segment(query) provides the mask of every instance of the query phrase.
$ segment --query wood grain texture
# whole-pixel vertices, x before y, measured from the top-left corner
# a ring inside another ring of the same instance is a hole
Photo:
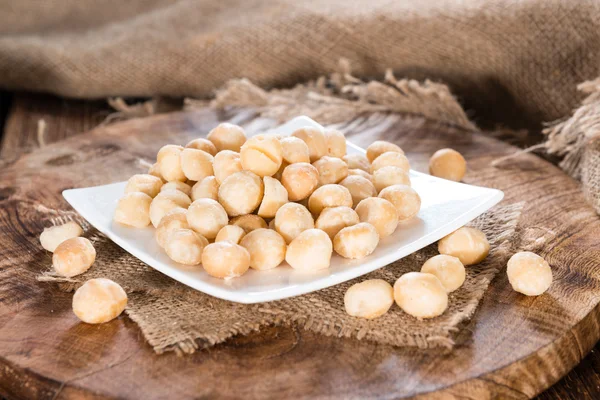
[[[529,299],[510,290],[505,273],[495,278],[474,320],[462,329],[454,352],[408,350],[352,340],[325,337],[289,327],[270,328],[185,357],[168,354],[157,356],[143,340],[137,327],[124,316],[100,327],[79,323],[70,310],[71,295],[57,291],[52,285],[36,283],[34,277],[51,259],[39,246],[38,235],[57,210],[69,210],[60,193],[62,189],[114,182],[139,171],[138,158],[150,159],[165,142],[185,143],[189,138],[203,135],[219,121],[230,116],[206,111],[165,115],[108,126],[25,155],[0,172],[0,230],[4,233],[0,245],[0,393],[12,398],[95,398],[118,397],[154,398],[205,397],[260,397],[451,398],[530,398],[550,386],[577,364],[597,342],[599,334],[599,299],[600,221],[582,198],[577,184],[554,166],[532,155],[524,155],[498,169],[490,167],[490,161],[515,149],[483,135],[468,134],[416,118],[400,118],[386,125],[375,119],[352,122],[349,139],[362,146],[380,137],[397,142],[405,149],[416,169],[424,170],[431,152],[448,145],[464,153],[469,162],[468,182],[500,188],[506,192],[507,202],[527,200],[522,222],[523,236],[554,266],[555,282],[547,295]],[[264,123],[247,114],[234,116],[251,129],[259,129]],[[555,394],[573,393],[568,386]],[[596,395],[589,387],[584,395]]]

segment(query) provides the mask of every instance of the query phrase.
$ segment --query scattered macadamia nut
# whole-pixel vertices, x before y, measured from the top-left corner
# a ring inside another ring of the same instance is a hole
[[[282,173],[281,182],[288,192],[288,197],[290,201],[297,201],[302,200],[310,196],[317,187],[319,183],[319,174],[317,169],[309,163],[295,163],[286,167]]]
[[[136,174],[131,177],[128,181],[125,189],[125,193],[136,192],[140,192],[144,193],[153,198],[159,193],[163,184],[162,179],[156,176],[148,174]]]
[[[361,222],[365,222],[374,226],[378,233],[380,238],[383,238],[391,235],[395,231],[398,224],[398,215],[395,206],[390,202],[382,198],[374,197],[363,199],[356,207],[356,212]]]
[[[434,176],[449,180],[458,182],[462,180],[466,172],[467,165],[465,159],[460,153],[452,149],[446,148],[447,149],[442,149],[435,152],[430,159],[429,166],[429,173]]]
[[[420,271],[424,273],[429,273],[436,276],[440,281],[448,293],[455,291],[462,286],[466,278],[466,271],[464,266],[458,258],[447,255],[441,254],[431,258],[424,263]]]
[[[507,273],[509,281],[513,289],[518,292],[528,296],[537,296],[542,294],[548,290],[553,280],[552,270],[548,263],[540,256],[531,252],[518,252],[509,259],[507,266]]]
[[[221,184],[226,178],[235,173],[243,170],[240,158],[240,154],[236,152],[228,150],[224,150],[217,153],[213,160],[213,167],[214,175],[218,183]]]
[[[249,214],[258,208],[263,198],[264,190],[264,185],[262,179],[251,171],[241,171],[233,174],[223,181],[219,188],[218,195],[218,200],[227,212],[229,216],[235,216]]]
[[[325,208],[320,214],[315,223],[315,228],[323,230],[333,240],[336,234],[343,228],[357,224],[360,222],[358,214],[352,208],[344,206],[335,207]]]
[[[160,192],[163,192],[169,190],[178,190],[189,196],[191,195],[192,189],[188,184],[180,181],[171,181],[173,182],[168,182],[163,185],[160,190]]]
[[[340,158],[324,156],[312,164],[317,170],[319,174],[319,184],[322,185],[338,183],[348,176],[348,165]]]
[[[215,242],[224,241],[229,241],[235,244],[239,244],[242,239],[246,234],[245,230],[241,227],[236,225],[226,225],[219,231],[215,239]]]
[[[421,199],[415,190],[408,186],[404,185],[393,185],[384,189],[380,192],[378,197],[383,198],[391,202],[395,206],[398,213],[398,217],[399,221],[403,221],[412,218],[419,212],[421,205]]]
[[[174,190],[161,191],[151,202],[149,212],[150,219],[154,227],[158,227],[159,224],[162,217],[175,208],[180,207],[186,209],[190,206],[191,202],[190,198],[184,193],[178,190]]]
[[[359,169],[368,173],[372,172],[370,170],[371,166],[369,161],[364,154],[349,154],[345,156],[344,155],[343,159],[347,164],[349,169]]]
[[[47,228],[44,229],[40,236],[40,242],[43,248],[53,253],[59,245],[66,240],[81,236],[83,233],[83,229],[75,222],[71,221],[64,224]]]
[[[344,134],[338,130],[332,129],[327,129],[324,133],[326,139],[327,145],[327,156],[341,158],[345,156],[347,148],[346,144],[346,140]]]
[[[207,198],[215,200],[218,200],[218,194],[219,184],[215,176],[209,176],[198,182],[192,187],[191,193],[191,197],[192,201],[194,201],[203,198]]]
[[[157,163],[153,163],[149,168],[147,174],[158,177],[159,178],[164,182],[166,181],[160,172],[160,165]]]
[[[158,226],[155,231],[155,238],[160,247],[164,249],[166,242],[167,238],[174,230],[179,229],[191,229],[187,221],[187,210],[180,212],[177,210],[183,210],[179,208],[171,211],[164,216],[161,220]]]
[[[250,268],[250,255],[245,248],[237,244],[232,243],[228,241],[220,241],[207,245],[202,255],[202,263],[205,270],[208,274],[216,278],[227,279],[238,277],[244,274]]]
[[[381,279],[371,279],[352,285],[346,292],[344,298],[345,309],[348,315],[368,319],[375,319],[385,314],[394,303],[394,292],[392,286],[387,282]]]
[[[195,231],[199,233],[206,238],[210,240],[214,239],[219,231],[229,223],[227,214],[223,206],[216,201],[211,199],[203,198],[205,199],[199,199],[193,202],[188,209],[187,216],[187,220],[190,227]]]
[[[181,166],[181,154],[183,147],[175,145],[164,145],[159,151],[157,155],[157,162],[159,165],[161,176],[167,181],[185,181],[186,177]]]
[[[367,198],[377,196],[377,192],[372,182],[366,178],[362,176],[358,175],[350,175],[341,181],[339,184],[345,187],[350,193],[352,198],[353,204],[353,208],[357,206],[359,202]]]
[[[189,148],[200,150],[208,153],[213,156],[215,156],[218,152],[216,147],[212,142],[207,139],[203,138],[199,138],[191,141],[184,147]]]
[[[206,138],[214,144],[218,152],[225,150],[230,150],[235,152],[239,152],[242,146],[246,141],[246,135],[244,130],[240,126],[229,123],[221,123],[209,132]]]
[[[440,254],[444,254],[456,257],[466,266],[479,263],[485,259],[489,253],[490,245],[486,237],[485,233],[475,228],[469,227],[462,227],[438,241],[438,250]]]
[[[293,136],[289,136],[279,139],[282,146],[282,155],[283,161],[288,164],[301,163],[310,163],[310,158],[308,145],[302,140]]]
[[[361,176],[365,178],[371,182],[373,182],[373,176],[369,173],[361,169],[349,169],[348,172],[348,176]]]
[[[57,246],[53,254],[52,261],[53,267],[57,274],[64,277],[72,277],[86,272],[94,262],[96,257],[96,250],[88,239],[81,237],[74,237],[64,241]]]
[[[379,169],[388,166],[395,166],[401,169],[405,172],[408,173],[410,169],[410,165],[408,159],[404,154],[396,152],[386,152],[377,157],[371,164],[371,173],[373,174]]]
[[[87,280],[81,287],[77,289],[73,297],[72,304],[73,313],[82,321],[91,324],[98,324],[108,322],[119,316],[123,312],[127,305],[128,298],[126,293],[120,285],[111,280],[103,278]]]
[[[257,213],[260,217],[267,218],[273,218],[279,208],[288,202],[288,193],[284,186],[276,179],[271,177],[266,176],[263,178],[264,190],[264,195],[260,206]]]
[[[441,315],[447,309],[448,303],[448,296],[446,290],[437,277],[429,273],[415,272],[410,272],[401,276],[394,284],[394,297],[395,301],[402,310],[408,314],[420,319],[431,318]]]
[[[309,149],[309,155],[311,164],[327,154],[328,150],[327,142],[324,134],[322,130],[318,128],[312,127],[305,127],[299,129],[292,133],[292,136],[300,139],[304,141],[307,145]]]
[[[404,152],[400,147],[395,144],[386,141],[379,140],[372,143],[367,147],[366,156],[371,163],[378,157],[382,154],[388,152],[395,152],[399,153],[404,154]]]
[[[395,166],[387,166],[381,168],[374,172],[373,176],[373,180],[375,189],[379,192],[387,187],[398,184],[409,186],[411,185],[410,179],[408,173],[401,169]]]
[[[351,259],[361,259],[373,253],[379,242],[379,236],[374,226],[368,223],[363,222],[341,229],[335,236],[333,242],[334,251],[343,257]]]
[[[261,217],[257,215],[251,214],[245,214],[247,215],[242,215],[231,219],[229,224],[241,227],[246,233],[248,233],[254,230],[263,228],[267,228],[268,226],[265,220]]]
[[[174,229],[166,238],[164,249],[167,254],[173,261],[186,265],[197,265],[201,263],[202,259],[202,253],[209,242],[204,236],[190,229]]]
[[[309,229],[304,231],[294,238],[288,246],[285,259],[291,267],[297,270],[308,271],[317,271],[323,269],[329,268],[333,249],[332,242],[328,235],[323,231],[319,229]]]
[[[341,185],[333,184],[328,184],[320,187],[313,192],[309,198],[308,207],[311,213],[318,216],[323,209],[329,207],[334,207],[343,206],[352,207],[353,204],[351,195],[347,188]]]
[[[118,202],[114,215],[114,221],[124,225],[140,228],[147,227],[150,223],[150,207],[153,200],[150,196],[145,193],[139,192],[131,192],[125,194]]]
[[[280,207],[275,216],[275,228],[278,233],[280,233],[287,243],[289,243],[301,233],[306,230],[314,228],[314,220],[307,208],[300,204],[294,203],[288,203]]]
[[[181,153],[181,167],[187,179],[195,181],[200,181],[205,178],[213,175],[213,156],[207,152],[200,150],[189,148],[185,148]]]
[[[267,270],[272,269],[280,265],[285,258],[287,245],[284,239],[280,234],[273,230],[263,228],[254,230],[246,235],[239,244],[244,247],[249,253],[251,258],[250,267],[257,270]]]
[[[247,140],[241,148],[240,152],[241,162],[243,169],[253,172],[260,177],[271,176],[275,174],[279,169],[283,161],[282,154],[282,146],[279,140],[275,137],[271,135],[258,135]]]

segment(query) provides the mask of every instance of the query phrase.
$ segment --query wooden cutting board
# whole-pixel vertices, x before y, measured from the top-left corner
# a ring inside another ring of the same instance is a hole
[[[0,170],[0,391],[8,396],[22,398],[187,398],[191,397],[274,398],[401,398],[412,397],[451,398],[529,398],[550,386],[577,364],[599,339],[600,221],[581,196],[578,184],[548,162],[533,155],[522,155],[495,168],[489,164],[496,158],[516,149],[482,134],[472,134],[415,117],[375,118],[354,121],[347,126],[349,139],[362,146],[382,137],[403,146],[416,170],[425,171],[429,156],[440,147],[452,147],[463,153],[470,164],[466,182],[498,188],[506,192],[506,202],[527,201],[519,232],[546,257],[553,268],[555,280],[548,294],[533,299],[512,292],[504,272],[496,276],[473,320],[459,332],[454,351],[405,349],[354,340],[327,337],[290,327],[273,327],[188,356],[156,355],[144,341],[137,326],[124,316],[107,324],[95,326],[79,323],[70,308],[72,294],[59,292],[53,284],[38,283],[34,277],[51,263],[50,255],[41,249],[37,238],[50,217],[68,208],[60,193],[64,189],[116,182],[142,170],[138,159],[151,160],[163,143],[186,143],[188,139],[204,135],[221,120],[231,117],[251,130],[259,130],[268,123],[247,113],[223,115],[206,110],[197,112],[170,114],[105,126],[24,156]]]

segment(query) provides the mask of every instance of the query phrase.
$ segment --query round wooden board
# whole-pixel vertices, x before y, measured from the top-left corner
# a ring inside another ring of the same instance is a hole
[[[497,168],[490,166],[491,160],[516,150],[508,145],[480,134],[471,134],[415,117],[371,118],[349,124],[349,140],[363,146],[381,137],[402,145],[417,170],[426,170],[428,156],[437,149],[450,146],[462,152],[470,163],[467,182],[504,189],[507,202],[527,201],[519,230],[553,266],[555,280],[548,294],[532,299],[511,291],[504,273],[500,273],[490,287],[474,319],[458,333],[454,351],[405,349],[355,340],[327,337],[290,327],[273,327],[245,337],[237,337],[219,346],[181,358],[173,353],[158,355],[145,343],[137,326],[124,316],[100,327],[79,323],[71,311],[71,294],[58,291],[53,284],[36,282],[35,277],[52,262],[49,254],[40,248],[38,236],[56,211],[69,209],[60,192],[64,189],[116,182],[142,170],[138,159],[151,160],[164,143],[186,143],[188,139],[204,135],[221,120],[228,117],[252,130],[262,129],[267,122],[246,113],[225,116],[206,110],[197,112],[171,114],[100,127],[91,132],[26,155],[0,170],[0,392],[10,398],[102,398],[107,397],[164,398],[217,397],[240,398],[398,398],[427,396],[433,398],[530,398],[556,382],[592,348],[599,336],[600,220],[585,202],[576,183],[551,164],[533,155],[522,155]]]

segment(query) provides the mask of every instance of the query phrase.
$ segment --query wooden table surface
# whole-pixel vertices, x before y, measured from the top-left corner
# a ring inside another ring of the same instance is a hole
[[[3,161],[15,160],[19,155],[32,150],[38,147],[62,140],[70,136],[87,131],[98,124],[111,112],[105,102],[87,102],[58,99],[51,96],[19,93],[11,94],[0,92],[0,133],[2,138],[0,144],[0,169]],[[574,369],[560,381],[538,397],[540,399],[600,399],[600,358],[598,344],[595,349]],[[5,382],[0,381],[0,395],[6,395]]]

